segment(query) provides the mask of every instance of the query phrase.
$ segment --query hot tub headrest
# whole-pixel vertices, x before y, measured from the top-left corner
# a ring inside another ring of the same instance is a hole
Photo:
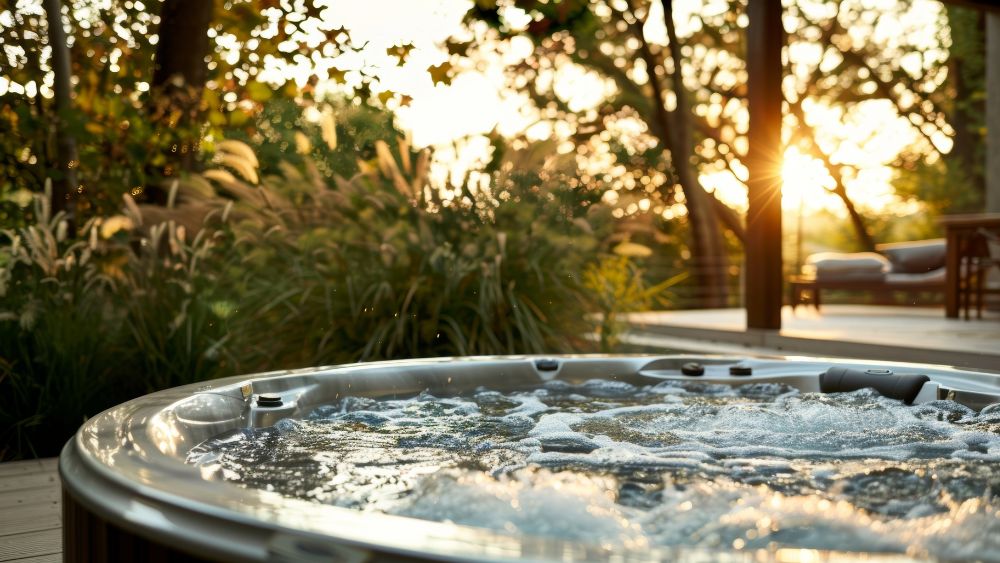
[[[887,369],[879,369],[861,370],[842,367],[831,367],[820,375],[820,390],[825,393],[854,391],[865,388],[872,388],[885,397],[899,400],[911,405],[925,383],[931,380],[927,375],[910,374],[898,375]]]

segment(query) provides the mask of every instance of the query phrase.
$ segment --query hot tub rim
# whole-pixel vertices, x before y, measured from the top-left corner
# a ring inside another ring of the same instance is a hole
[[[265,528],[273,535],[304,538],[330,544],[342,545],[365,552],[406,557],[431,558],[441,560],[505,560],[511,557],[493,557],[481,547],[476,554],[429,550],[427,545],[412,550],[400,545],[377,544],[347,536],[289,527],[277,522],[252,518],[245,513],[214,504],[202,502],[132,480],[114,471],[94,457],[83,444],[85,427],[117,412],[125,412],[157,400],[162,407],[198,393],[207,393],[239,383],[305,375],[320,376],[360,367],[400,367],[441,363],[462,363],[476,361],[529,361],[540,358],[581,359],[628,359],[632,361],[652,361],[658,359],[684,360],[694,358],[741,360],[752,355],[738,357],[686,354],[670,355],[655,355],[517,356],[467,358],[442,358],[328,366],[298,370],[281,370],[243,376],[235,376],[163,390],[112,407],[88,421],[66,445],[60,457],[59,470],[65,493],[94,514],[153,542],[168,535],[171,544],[195,554],[217,554],[225,559],[232,556],[231,545],[219,549],[210,542],[199,542],[162,528],[150,528],[150,522],[134,522],[118,510],[100,502],[101,493],[122,497],[123,502],[145,503],[146,508],[158,509],[163,519],[222,518],[229,524],[247,528],[248,537],[259,542],[247,541],[240,546],[257,546],[244,552],[250,559],[267,558],[269,543],[261,539],[260,531]],[[342,518],[359,518],[376,523],[401,519],[410,524],[422,522],[421,526],[437,527],[446,526],[481,541],[519,542],[523,548],[532,549],[537,557],[577,551],[581,555],[595,555],[594,549],[605,556],[615,553],[636,555],[628,550],[611,550],[568,540],[502,534],[470,527],[423,521],[393,515],[361,514],[349,508],[328,507],[343,512]],[[660,553],[669,558],[710,555],[714,559],[745,559],[746,552],[693,548],[656,548],[643,550],[644,554]],[[247,490],[230,483],[201,481],[234,492]],[[157,451],[162,458],[176,462],[177,467],[192,467],[180,460]],[[841,359],[831,360],[809,358],[815,363],[858,363]],[[796,361],[802,358],[766,356],[767,360]],[[881,365],[919,365],[888,362],[863,362]],[[931,366],[937,370],[957,371],[943,366]],[[836,553],[813,550],[819,553]]]

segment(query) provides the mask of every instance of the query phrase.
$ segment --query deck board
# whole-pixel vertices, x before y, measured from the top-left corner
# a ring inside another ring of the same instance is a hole
[[[56,528],[48,530],[18,534],[0,537],[0,561],[10,561],[28,557],[58,554],[62,553],[61,542],[61,529]]]
[[[745,309],[685,310],[632,313],[626,316],[631,332],[641,337],[643,349],[687,349],[710,348],[702,344],[723,344],[763,352],[795,355],[799,354],[949,365],[958,367],[992,369],[1000,369],[1000,315],[989,311],[985,319],[968,321],[944,318],[944,310],[936,308],[841,305],[825,305],[819,313],[810,307],[784,308],[782,329],[778,331],[747,330]],[[666,337],[658,345],[657,336]]]
[[[34,556],[12,560],[12,563],[62,563],[62,552],[49,554]]]
[[[57,459],[23,461],[0,464],[0,562],[13,561],[20,563],[40,563],[60,561],[62,556],[61,506],[60,485],[57,470]]]
[[[54,469],[46,471],[41,470],[37,473],[33,473],[17,474],[0,477],[0,492],[16,491],[36,488],[53,486],[58,488],[58,479]]]
[[[0,479],[10,476],[53,471],[57,469],[58,462],[58,458],[45,458],[47,459],[18,461],[5,463],[0,463]]]
[[[0,537],[22,533],[61,528],[60,504],[56,501],[51,503],[30,505],[14,508],[0,512]]]
[[[61,493],[58,487],[53,487],[47,483],[44,486],[26,489],[22,489],[14,491],[0,492],[0,517],[1,519],[7,508],[11,509],[38,504],[54,503],[58,507]]]
[[[56,553],[29,557],[16,559],[12,563],[62,563],[62,552]]]

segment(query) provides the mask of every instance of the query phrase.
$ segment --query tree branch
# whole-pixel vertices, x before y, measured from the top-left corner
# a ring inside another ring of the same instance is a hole
[[[833,163],[831,157],[816,143],[816,130],[806,121],[800,98],[797,102],[789,102],[789,106],[800,127],[806,135],[801,137],[807,138],[814,149],[813,153],[820,158],[828,172],[835,182],[835,187],[829,190],[840,198],[848,211],[852,224],[859,241],[866,251],[875,251],[875,242],[867,228],[866,222],[849,197],[847,193],[840,168]]]

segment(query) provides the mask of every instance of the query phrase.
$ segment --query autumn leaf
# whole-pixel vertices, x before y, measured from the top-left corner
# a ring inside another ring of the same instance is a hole
[[[403,64],[414,47],[411,42],[405,44],[399,45],[387,48],[386,51],[387,55],[397,57],[400,64]]]
[[[328,75],[329,79],[333,80],[339,84],[344,84],[346,81],[346,71],[336,67],[331,67],[328,71]]]
[[[432,66],[427,68],[432,80],[435,85],[440,84],[451,85],[452,66],[450,62],[446,61],[438,65]]]
[[[449,54],[451,55],[468,56],[468,51],[472,44],[472,42],[467,42],[447,41],[445,45]]]
[[[347,30],[341,26],[324,32],[324,35],[327,42],[332,45],[338,45],[350,41],[350,39],[347,35]]]
[[[311,18],[315,19],[320,17],[322,9],[315,1],[309,0],[304,3],[305,7],[305,14],[307,19]]]
[[[413,100],[412,96],[406,95],[401,95],[400,100],[400,105],[403,107],[407,107],[410,105]]]
[[[396,93],[390,90],[386,90],[378,94],[378,99],[384,104],[388,103],[388,101],[392,99],[396,94]]]

